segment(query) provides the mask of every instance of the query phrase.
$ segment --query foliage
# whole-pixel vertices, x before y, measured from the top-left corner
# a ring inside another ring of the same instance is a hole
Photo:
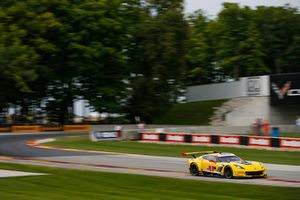
[[[185,59],[186,45],[188,30],[188,25],[183,17],[183,0],[151,1],[145,1],[145,6],[140,12],[142,13],[139,19],[139,23],[133,28],[131,45],[129,47],[129,64],[131,68],[130,73],[131,73],[130,80],[132,90],[129,94],[128,104],[127,108],[131,118],[138,115],[143,120],[151,122],[156,114],[158,115],[176,101],[180,87],[182,86],[183,73],[185,69]]]
[[[1,0],[0,5],[0,88],[2,93],[0,97],[0,112],[11,106],[22,109],[21,113],[25,114],[38,108],[47,112],[48,116],[55,116],[60,123],[68,123],[73,113],[73,102],[78,99],[86,99],[96,111],[126,114],[131,121],[138,115],[143,120],[149,122],[172,106],[182,94],[185,85],[202,84],[231,80],[239,77],[275,73],[299,72],[300,17],[297,10],[288,6],[280,7],[260,7],[253,9],[233,3],[224,3],[224,7],[215,20],[208,18],[202,11],[198,11],[188,18],[183,15],[184,0],[41,0]]]
[[[191,31],[192,32],[191,39],[190,50],[187,57],[189,64],[189,69],[187,79],[187,84],[198,84],[225,81],[229,78],[237,79],[243,76],[251,76],[285,72],[299,72],[299,63],[297,58],[299,55],[298,41],[300,24],[300,16],[297,10],[288,6],[280,7],[267,7],[261,6],[255,9],[247,7],[241,7],[235,3],[223,3],[223,9],[218,15],[216,19],[209,19],[200,11],[196,12],[190,17]]]

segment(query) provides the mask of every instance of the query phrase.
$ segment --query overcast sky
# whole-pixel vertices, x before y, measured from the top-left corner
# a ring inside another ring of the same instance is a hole
[[[185,0],[185,12],[187,13],[191,13],[199,9],[201,9],[205,11],[209,16],[216,16],[218,12],[222,9],[222,3],[225,2],[231,2],[238,3],[242,6],[246,6],[246,5],[251,7],[254,8],[261,5],[268,6],[282,6],[288,3],[289,4],[293,7],[297,7],[299,11],[300,9],[300,0]]]

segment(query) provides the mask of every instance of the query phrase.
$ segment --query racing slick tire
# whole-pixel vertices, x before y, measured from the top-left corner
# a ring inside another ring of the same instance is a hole
[[[190,172],[190,174],[193,176],[198,176],[199,175],[199,171],[198,166],[194,163],[193,162],[190,166],[190,170],[189,168]]]
[[[226,168],[225,166],[224,173],[224,177],[228,179],[232,179],[233,177],[233,172],[231,168],[232,167],[227,166]]]

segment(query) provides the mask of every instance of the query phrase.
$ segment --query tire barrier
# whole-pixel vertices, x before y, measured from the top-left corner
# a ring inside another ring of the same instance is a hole
[[[175,133],[162,133],[148,132],[140,133],[140,140],[147,142],[155,142],[178,143],[187,143],[203,145],[212,144],[228,146],[250,146],[260,148],[264,148],[269,147],[287,149],[296,149],[300,150],[300,138],[283,138],[259,136],[248,136],[226,135],[221,135],[199,134]]]
[[[41,131],[63,131],[63,126],[42,126],[41,129]]]

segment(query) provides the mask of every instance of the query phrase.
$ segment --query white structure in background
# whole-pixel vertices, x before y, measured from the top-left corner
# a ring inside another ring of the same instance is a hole
[[[94,120],[99,120],[101,117],[104,118],[106,117],[102,115],[101,116],[99,112],[95,112],[93,108],[88,102],[87,100],[81,99],[75,101],[73,106],[74,110],[75,111],[73,111],[76,117],[74,120],[78,122],[82,121],[85,118],[87,118],[93,121]]]
[[[270,96],[269,80],[269,76],[255,76],[253,77],[244,77],[237,81],[222,83],[209,84],[205,85],[191,86],[187,88],[187,102],[204,101],[209,100],[224,99],[228,99],[240,97],[257,96]]]
[[[195,86],[187,87],[187,102],[191,102],[222,99],[231,99],[215,110],[215,114],[212,119],[212,125],[241,126],[249,126],[258,118],[265,120],[269,120],[272,124],[293,124],[295,120],[295,116],[299,116],[299,109],[297,109],[296,105],[278,106],[270,106],[270,76],[256,76],[252,77],[244,77],[237,81]]]

